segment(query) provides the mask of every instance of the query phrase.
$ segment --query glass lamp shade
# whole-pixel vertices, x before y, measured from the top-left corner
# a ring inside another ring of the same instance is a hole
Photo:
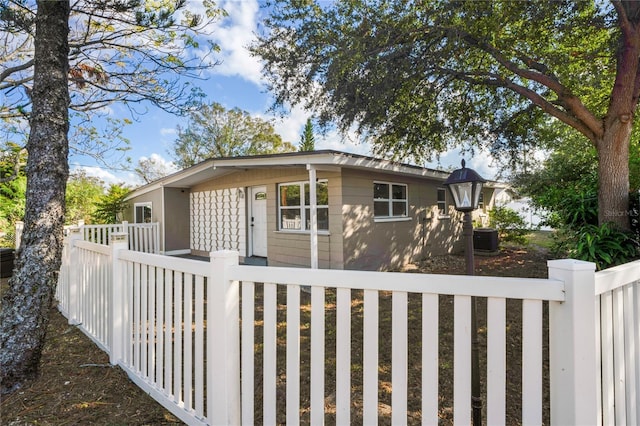
[[[462,168],[454,171],[443,184],[448,187],[452,195],[455,205],[456,210],[464,212],[468,212],[477,209],[479,202],[480,195],[483,185],[487,181],[472,169],[465,168],[465,161],[462,159]]]

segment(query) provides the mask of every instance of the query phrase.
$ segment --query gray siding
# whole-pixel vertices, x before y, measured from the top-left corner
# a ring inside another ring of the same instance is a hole
[[[379,173],[367,173],[351,170],[343,170],[343,179],[344,263],[345,269],[373,270],[383,270],[396,269],[406,264],[429,256],[447,253],[451,251],[460,227],[456,218],[439,218],[437,211],[437,188],[442,186],[439,182],[426,179],[418,179]],[[407,185],[408,197],[408,218],[390,221],[375,221],[373,210],[373,181],[382,181]]]
[[[189,196],[190,192],[188,189],[174,188],[164,188],[165,192],[165,220],[163,224],[165,239],[165,251],[169,252],[172,251],[189,249],[190,216],[189,207]]]

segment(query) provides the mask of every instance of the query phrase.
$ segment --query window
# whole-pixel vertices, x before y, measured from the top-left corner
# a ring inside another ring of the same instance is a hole
[[[152,203],[148,202],[149,203],[135,203],[134,208],[135,206],[135,215],[134,219],[135,223],[151,223],[152,219]]]
[[[482,211],[484,212],[485,210],[484,200],[484,196],[482,191],[480,191],[479,195],[478,208]]]
[[[445,188],[438,188],[437,191],[437,202],[438,212],[440,216],[447,216],[448,214],[447,198],[446,195],[447,189]]]
[[[373,186],[374,198],[374,218],[388,218],[407,217],[408,213],[408,208],[407,185],[403,184],[398,184],[383,182],[374,182]]]
[[[311,226],[310,189],[309,182],[297,182],[293,183],[279,184],[278,212],[279,218],[279,230],[298,231],[310,230]],[[328,230],[328,184],[327,180],[319,180],[316,184],[317,218],[318,230]]]

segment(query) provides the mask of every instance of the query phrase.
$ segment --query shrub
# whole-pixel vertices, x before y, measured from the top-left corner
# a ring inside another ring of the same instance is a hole
[[[576,232],[575,246],[569,249],[569,255],[573,258],[590,262],[594,262],[599,270],[627,262],[639,255],[639,246],[638,241],[633,238],[632,234],[618,230],[609,223],[606,223],[600,226],[592,225],[585,225]]]
[[[489,211],[489,219],[490,227],[497,229],[501,241],[523,244],[527,242],[526,236],[529,232],[526,228],[526,223],[519,213],[510,208],[502,206],[497,206]]]

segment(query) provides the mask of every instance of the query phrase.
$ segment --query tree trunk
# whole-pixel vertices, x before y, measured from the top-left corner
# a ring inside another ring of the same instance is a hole
[[[598,224],[609,222],[614,224],[620,230],[630,230],[629,201],[629,144],[631,127],[630,123],[619,123],[607,129],[602,139],[597,142],[599,187],[598,188]]]
[[[68,78],[68,39],[69,1],[57,1],[37,0],[34,77],[29,139],[27,145],[28,152],[26,205],[22,241],[17,254],[15,275],[9,280],[9,288],[3,297],[0,315],[0,393],[5,394],[19,388],[27,381],[36,377],[49,319],[48,315],[55,292],[62,251],[66,180],[68,176],[68,109],[69,105]]]

